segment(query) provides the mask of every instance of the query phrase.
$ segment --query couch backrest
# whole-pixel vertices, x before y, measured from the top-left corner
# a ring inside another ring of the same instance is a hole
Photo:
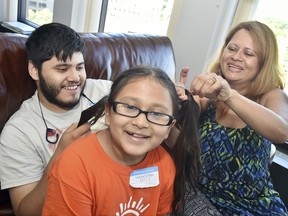
[[[131,67],[143,64],[160,68],[167,72],[173,81],[175,78],[175,61],[174,54],[171,42],[168,37],[142,34],[117,34],[95,33],[80,33],[86,45],[87,50],[86,57],[86,67],[87,77],[114,80],[118,73]],[[35,83],[28,74],[27,65],[27,59],[25,49],[25,42],[28,36],[11,33],[0,33],[0,122],[0,134],[8,118],[19,108],[22,102],[33,94],[36,88]]]

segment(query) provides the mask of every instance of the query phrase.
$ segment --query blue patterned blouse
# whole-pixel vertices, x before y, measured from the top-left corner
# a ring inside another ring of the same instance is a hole
[[[273,187],[268,167],[270,155],[271,142],[257,133],[251,128],[247,126],[241,129],[229,128],[217,123],[215,119],[216,109],[213,103],[209,103],[208,109],[200,116],[200,136],[202,152],[201,158],[202,166],[200,174],[199,183],[202,191],[219,210],[224,215],[230,216],[235,215],[243,215],[247,216],[254,215],[282,215],[288,215],[286,207]]]

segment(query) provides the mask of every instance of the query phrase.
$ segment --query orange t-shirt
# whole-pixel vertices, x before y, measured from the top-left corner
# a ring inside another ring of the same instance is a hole
[[[113,161],[104,151],[100,145],[95,133],[78,140],[65,149],[65,150],[53,166],[49,175],[49,183],[47,195],[44,206],[43,215],[79,215],[83,216],[94,215],[120,215],[136,215],[145,215],[149,216],[156,215],[163,215],[171,212],[171,205],[173,198],[173,185],[175,174],[175,168],[173,160],[167,152],[160,146],[149,152],[145,158],[140,164],[133,166],[126,166]],[[130,186],[131,172],[148,167],[158,167],[159,185],[145,188],[137,188]]]

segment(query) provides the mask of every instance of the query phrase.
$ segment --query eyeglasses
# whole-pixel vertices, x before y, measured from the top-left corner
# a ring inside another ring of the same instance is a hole
[[[142,113],[144,113],[146,117],[147,121],[151,122],[151,123],[163,126],[167,126],[171,124],[174,119],[174,117],[170,115],[158,112],[152,112],[144,111],[137,107],[128,104],[115,101],[112,104],[113,111],[118,114],[124,116],[132,118],[136,118],[138,116]]]

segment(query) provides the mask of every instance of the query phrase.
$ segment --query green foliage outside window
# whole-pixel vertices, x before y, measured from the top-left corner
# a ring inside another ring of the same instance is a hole
[[[28,20],[39,25],[48,24],[46,23],[51,23],[53,19],[53,13],[47,8],[42,9],[37,11],[35,11],[31,9],[28,10]]]
[[[281,66],[285,73],[286,77],[286,89],[288,86],[288,21],[285,21],[274,18],[264,18],[263,22],[269,26],[273,31],[275,34],[277,38],[279,50],[279,58]]]

